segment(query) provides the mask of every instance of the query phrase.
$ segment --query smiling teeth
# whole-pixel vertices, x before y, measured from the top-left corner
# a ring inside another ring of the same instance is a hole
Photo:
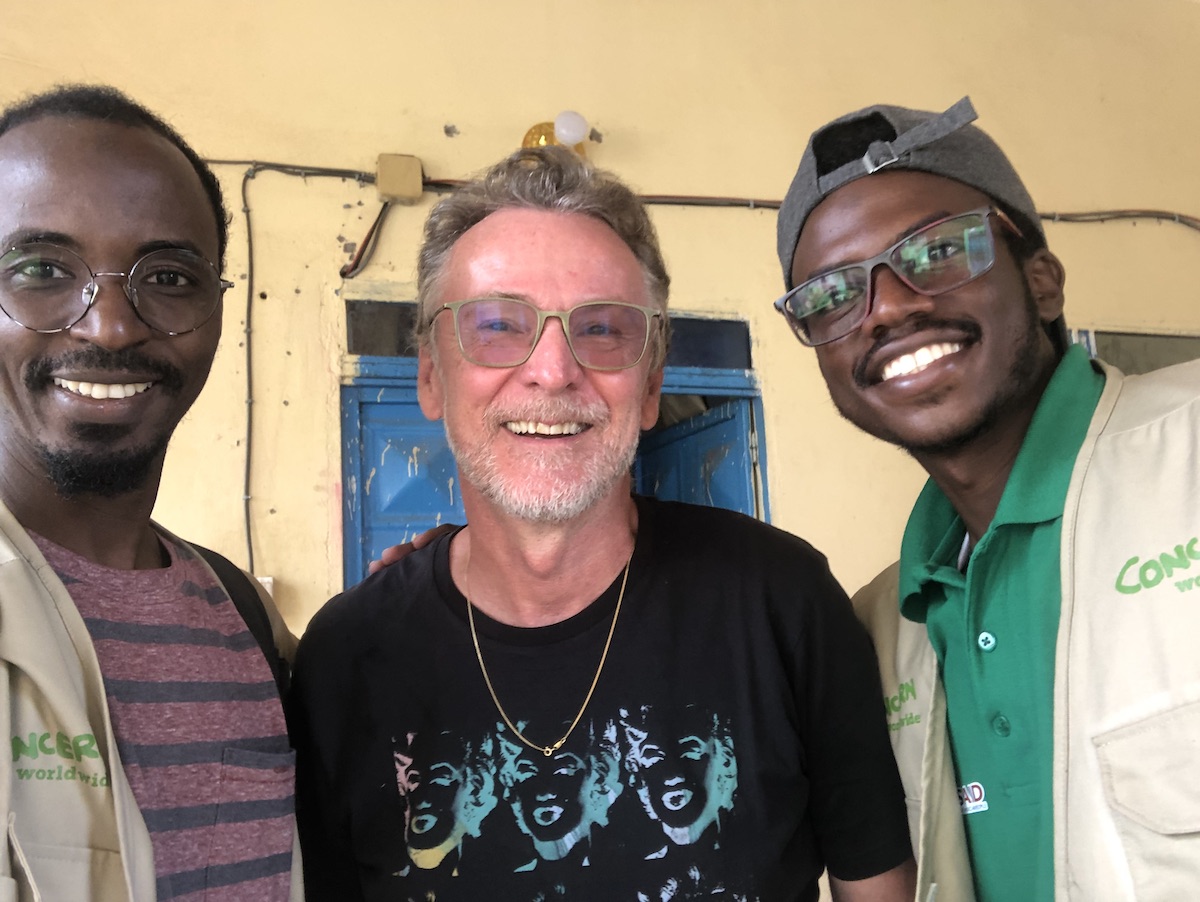
[[[549,424],[540,422],[528,421],[512,421],[505,424],[508,429],[515,434],[522,435],[528,434],[547,435],[576,435],[584,430],[583,424],[574,422]]]
[[[882,371],[881,379],[885,382],[896,377],[909,375],[922,371],[935,361],[949,354],[954,353],[962,349],[963,345],[959,343],[945,342],[920,348],[910,354],[903,355],[889,362]]]
[[[55,377],[54,384],[73,393],[95,399],[123,399],[143,392],[150,388],[153,383],[147,382],[124,384],[114,384],[83,382],[64,379]]]

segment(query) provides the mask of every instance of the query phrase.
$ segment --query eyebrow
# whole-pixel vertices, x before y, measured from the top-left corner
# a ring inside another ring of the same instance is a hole
[[[82,246],[78,240],[66,233],[35,228],[18,230],[5,236],[1,242],[5,250],[14,246],[37,243],[59,245],[82,256]],[[134,262],[149,253],[160,250],[186,250],[208,261],[208,256],[193,241],[160,239],[139,244],[134,250]]]
[[[948,211],[938,211],[924,217],[900,232],[895,234],[886,246],[887,249],[893,248],[895,245],[930,225],[942,220],[950,218],[955,215]],[[832,272],[862,263],[864,258],[857,258],[853,259],[847,259],[822,267],[809,273],[805,279],[797,281],[796,285],[800,285],[818,278]]]
[[[157,240],[139,244],[135,252],[139,258],[155,251],[162,250],[186,250],[208,261],[208,257],[196,243],[186,240]]]
[[[528,296],[523,294],[510,292],[498,291],[493,292],[489,292],[485,295],[482,295],[481,298],[504,299],[522,301],[532,304],[532,299]]]
[[[2,243],[6,249],[14,246],[35,243],[46,243],[59,245],[72,250],[78,250],[78,243],[67,234],[58,232],[35,229],[22,229],[4,236]]]

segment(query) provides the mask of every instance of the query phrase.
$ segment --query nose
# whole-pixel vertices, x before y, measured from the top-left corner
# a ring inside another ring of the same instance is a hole
[[[93,299],[85,315],[68,330],[73,336],[113,351],[139,344],[151,338],[152,330],[139,317],[127,293],[124,278],[103,276],[95,279]]]
[[[900,279],[887,265],[879,263],[871,275],[869,310],[861,328],[870,334],[895,328],[911,317],[931,315],[935,297],[918,293]]]
[[[570,348],[562,321],[555,316],[546,320],[541,334],[528,360],[522,366],[523,375],[530,382],[552,391],[559,391],[575,385],[581,377],[582,369]]]

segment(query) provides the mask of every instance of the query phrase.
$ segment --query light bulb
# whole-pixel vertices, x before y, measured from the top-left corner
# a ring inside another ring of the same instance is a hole
[[[589,132],[589,127],[585,118],[577,112],[570,110],[566,110],[559,113],[554,120],[554,137],[560,144],[571,147],[581,143],[587,139]]]

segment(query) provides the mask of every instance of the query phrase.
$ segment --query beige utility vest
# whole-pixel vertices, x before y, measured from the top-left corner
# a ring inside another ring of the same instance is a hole
[[[1053,771],[1056,899],[1082,902],[1200,899],[1200,360],[1129,378],[1105,364],[1106,384],[1075,465],[1064,508],[1061,552],[1062,604],[1055,662]],[[891,738],[905,787],[918,863],[918,899],[957,902],[974,898],[946,728],[944,696],[924,625],[907,622],[899,614],[895,565],[855,596],[855,609],[877,643]]]

